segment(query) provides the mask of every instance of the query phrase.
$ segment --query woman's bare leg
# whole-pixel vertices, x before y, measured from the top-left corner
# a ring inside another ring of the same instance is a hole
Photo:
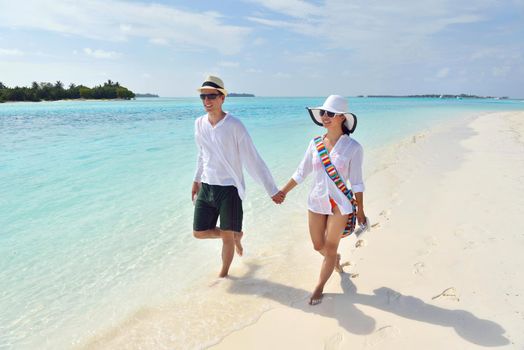
[[[333,211],[333,215],[328,216],[327,220],[326,229],[327,233],[325,239],[323,250],[324,260],[322,265],[318,283],[310,299],[310,304],[313,305],[320,303],[323,295],[323,290],[326,283],[333,272],[339,258],[337,252],[342,233],[346,225],[348,216],[346,215],[342,215],[337,207]]]
[[[309,229],[311,240],[313,244],[313,248],[321,254],[324,255],[323,252],[324,245],[327,220],[328,215],[319,214],[309,211],[308,212],[308,217]]]
[[[327,232],[326,228],[328,215],[319,214],[308,211],[308,215],[309,229],[312,242],[315,250],[319,252],[323,256],[325,255],[324,250],[324,246],[327,236]],[[338,272],[343,272],[342,268],[340,264],[340,254],[338,254],[335,265],[335,270]]]

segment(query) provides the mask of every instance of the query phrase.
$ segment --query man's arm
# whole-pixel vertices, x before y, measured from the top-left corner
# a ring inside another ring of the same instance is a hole
[[[273,178],[267,166],[257,151],[250,136],[246,131],[239,141],[239,149],[240,155],[243,165],[249,174],[255,181],[264,186],[265,190],[272,198],[279,193],[279,191]]]
[[[198,141],[197,132],[196,133],[197,127],[197,122],[195,122],[195,141],[197,146],[198,154],[197,153],[196,169],[192,186],[191,193],[191,200],[194,200],[200,189],[201,182],[201,178],[203,171],[203,170],[202,148]]]

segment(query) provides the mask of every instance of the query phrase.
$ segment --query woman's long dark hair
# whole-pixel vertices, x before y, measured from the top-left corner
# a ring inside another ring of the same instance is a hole
[[[350,133],[349,129],[346,127],[345,122],[345,121],[341,124],[342,130],[342,131],[345,135],[349,135]],[[344,117],[347,118],[347,116]]]

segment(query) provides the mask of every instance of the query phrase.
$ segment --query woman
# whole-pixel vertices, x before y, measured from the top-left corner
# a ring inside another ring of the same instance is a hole
[[[364,212],[363,199],[364,185],[362,175],[363,150],[361,145],[349,136],[354,130],[356,126],[356,116],[348,112],[348,106],[345,98],[337,95],[330,95],[321,107],[307,108],[313,121],[326,129],[326,134],[311,141],[303,159],[293,176],[281,191],[286,194],[299,184],[313,171],[315,177],[313,186],[308,199],[308,216],[310,236],[315,250],[324,256],[318,283],[310,298],[309,304],[314,305],[319,304],[322,299],[324,286],[335,268],[341,272],[340,256],[337,252],[341,237],[349,235],[354,231],[356,220],[364,227],[368,226],[367,219]],[[355,197],[344,185],[348,179],[351,184]]]

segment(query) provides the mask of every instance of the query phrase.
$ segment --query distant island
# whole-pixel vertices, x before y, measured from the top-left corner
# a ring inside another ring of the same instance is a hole
[[[135,93],[135,97],[148,98],[157,98],[160,96],[156,94],[146,93],[141,94],[139,93]]]
[[[380,98],[447,98],[460,99],[464,98],[475,99],[508,99],[507,95],[503,97],[487,96],[481,96],[465,94],[460,94],[456,95],[450,94],[425,94],[421,95],[360,95],[356,97]]]
[[[38,83],[34,81],[30,87],[19,87],[9,88],[0,82],[0,102],[19,101],[29,101],[33,102],[62,100],[67,99],[121,99],[128,100],[135,97],[135,93],[116,82],[109,80],[105,83],[91,88],[81,85],[70,84],[68,88],[64,88],[63,82],[58,81],[54,84],[46,82]]]
[[[244,93],[230,93],[229,92],[228,97],[255,97],[255,95],[254,94]]]

